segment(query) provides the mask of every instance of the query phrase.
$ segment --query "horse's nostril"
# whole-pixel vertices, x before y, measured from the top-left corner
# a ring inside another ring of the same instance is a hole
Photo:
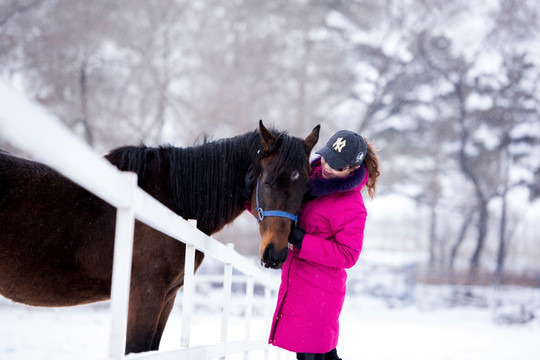
[[[266,262],[269,258],[269,254],[271,250],[272,248],[273,250],[273,244],[270,244],[266,246],[263,253],[262,260]]]
[[[269,244],[265,249],[263,253],[263,257],[261,260],[261,264],[265,267],[270,268],[277,269],[281,268],[287,257],[288,253],[288,249],[287,247],[280,251],[276,251],[273,244]]]

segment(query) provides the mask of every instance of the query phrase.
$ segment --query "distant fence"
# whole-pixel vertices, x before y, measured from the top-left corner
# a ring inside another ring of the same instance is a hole
[[[35,159],[48,165],[117,208],[117,214],[111,298],[111,329],[109,353],[109,359],[212,359],[236,353],[245,353],[245,359],[250,351],[269,350],[265,339],[249,341],[249,321],[251,313],[254,283],[260,283],[265,289],[265,298],[269,299],[279,285],[276,279],[239,254],[230,246],[226,246],[196,229],[194,225],[172,212],[137,186],[137,177],[134,173],[122,172],[91,150],[88,146],[77,139],[66,127],[40,107],[14,91],[0,80],[0,98],[2,105],[0,112],[0,136]],[[186,255],[182,305],[182,328],[178,350],[171,351],[124,355],[125,350],[133,236],[135,218],[156,229],[186,244]],[[194,347],[189,347],[191,317],[194,301],[194,262],[196,249],[224,264],[222,317],[220,343]],[[246,295],[246,341],[227,341],[227,335],[233,267],[247,276]],[[15,119],[13,114],[23,115]]]

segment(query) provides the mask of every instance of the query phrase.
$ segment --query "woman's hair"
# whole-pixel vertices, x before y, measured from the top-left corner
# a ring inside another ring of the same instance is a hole
[[[379,167],[379,162],[377,154],[377,150],[375,149],[374,144],[369,143],[364,137],[367,145],[367,154],[365,160],[364,158],[364,163],[368,172],[369,176],[366,186],[368,189],[368,193],[371,199],[375,196],[376,190],[376,185],[380,174]]]

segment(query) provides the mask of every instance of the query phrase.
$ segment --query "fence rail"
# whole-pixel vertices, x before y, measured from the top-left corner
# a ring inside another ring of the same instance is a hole
[[[42,108],[0,81],[0,98],[3,104],[0,116],[0,136],[35,159],[46,164],[94,194],[117,208],[117,218],[111,299],[111,330],[109,359],[208,359],[227,356],[233,353],[263,350],[268,347],[265,341],[245,341],[227,342],[228,302],[230,298],[232,266],[248,276],[247,297],[253,296],[253,281],[264,285],[266,294],[279,287],[276,279],[229,247],[197,230],[192,224],[174,213],[138,187],[136,174],[119,171],[78,139],[61,123]],[[181,344],[184,348],[176,351],[148,353],[124,356],[133,236],[133,230],[135,218],[186,244],[186,266],[183,296],[183,312]],[[189,326],[193,303],[193,261],[195,250],[199,250],[225,264],[226,271],[224,288],[225,302],[222,323],[221,343],[189,348]],[[249,316],[251,310],[245,310]]]

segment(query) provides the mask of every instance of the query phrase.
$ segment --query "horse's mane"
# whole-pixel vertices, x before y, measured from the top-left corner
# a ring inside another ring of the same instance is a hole
[[[181,209],[182,216],[197,219],[200,229],[209,233],[217,231],[236,217],[242,210],[241,205],[244,200],[245,176],[252,164],[260,162],[258,151],[260,144],[258,132],[253,132],[232,138],[208,142],[198,146],[183,148],[169,146],[161,147],[169,162],[171,191],[176,205]]]
[[[264,155],[258,130],[235,137],[211,141],[204,140],[202,145],[182,148],[166,145],[154,148],[141,145],[137,147],[127,146],[113,150],[107,157],[122,170],[132,171],[138,174],[140,186],[144,188],[150,186],[150,178],[157,176],[169,187],[172,198],[171,208],[183,217],[197,220],[199,229],[209,234],[219,231],[223,226],[233,220],[242,210],[242,204],[246,199],[246,183],[252,185],[261,172],[261,160]],[[267,170],[275,179],[286,169],[295,169],[299,170],[303,167],[305,150],[302,142],[282,132],[272,131],[278,138],[273,149],[268,150],[267,155],[275,155],[275,159]],[[156,160],[160,174],[147,173],[149,166],[156,167]]]

